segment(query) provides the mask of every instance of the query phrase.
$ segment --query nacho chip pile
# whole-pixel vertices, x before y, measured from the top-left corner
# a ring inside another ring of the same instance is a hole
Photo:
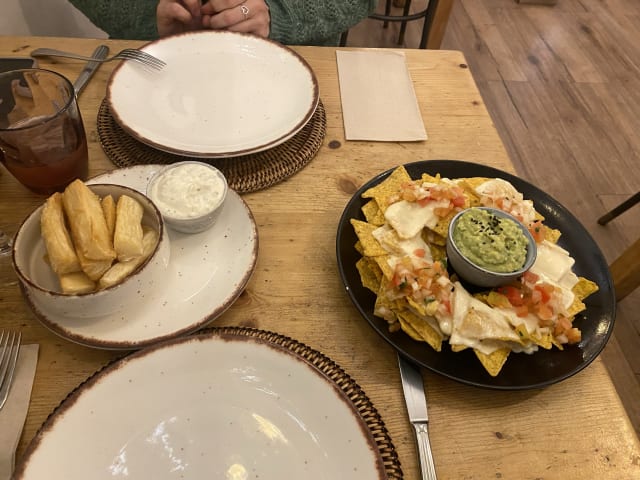
[[[472,178],[449,179],[425,174],[413,181],[403,166],[396,168],[383,182],[363,192],[362,197],[370,200],[361,208],[365,221],[350,219],[359,241],[354,246],[362,256],[356,264],[363,285],[377,295],[373,314],[386,320],[391,331],[401,330],[415,340],[424,342],[437,351],[441,351],[443,342],[447,340],[454,353],[471,347],[489,375],[497,376],[511,353],[533,353],[540,348],[549,349],[580,341],[580,330],[573,325],[574,317],[585,308],[583,299],[598,290],[597,285],[587,279],[578,277],[571,271],[574,261],[568,252],[557,245],[561,232],[545,226],[543,217],[535,211],[533,202],[527,200],[508,182],[502,179]],[[471,294],[447,267],[445,244],[450,221],[461,210],[476,206],[489,206],[508,212],[527,226],[537,242],[538,258],[533,267],[520,279],[512,284]]]

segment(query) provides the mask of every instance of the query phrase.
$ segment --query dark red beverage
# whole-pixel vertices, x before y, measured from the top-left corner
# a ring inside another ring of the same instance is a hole
[[[14,177],[26,187],[37,193],[48,194],[62,190],[75,179],[86,179],[88,174],[88,154],[86,137],[72,85],[67,79],[55,73],[44,70],[25,70],[0,75],[0,93],[5,108],[0,112],[0,160]]]

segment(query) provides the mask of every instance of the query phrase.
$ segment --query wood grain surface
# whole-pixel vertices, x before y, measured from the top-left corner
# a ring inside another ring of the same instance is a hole
[[[295,49],[307,59],[318,77],[320,92],[327,114],[327,134],[323,148],[312,162],[295,176],[269,189],[244,196],[255,217],[259,229],[260,247],[256,271],[240,299],[212,325],[238,325],[255,327],[288,335],[331,357],[357,381],[381,413],[396,446],[407,479],[419,479],[413,434],[408,423],[393,349],[382,341],[351,305],[339,279],[335,257],[335,234],[340,213],[355,190],[374,175],[398,164],[427,159],[464,159],[514,172],[513,167],[474,82],[466,60],[460,52],[406,50],[407,60],[430,140],[416,143],[346,142],[343,134],[334,48],[299,47]],[[523,392],[499,392],[468,387],[424,371],[429,402],[432,446],[439,478],[492,479],[532,479],[635,478],[640,476],[640,446],[603,362],[598,359],[584,371],[561,383],[542,390]],[[12,267],[2,259],[0,275],[1,326],[21,330],[26,343],[40,343],[41,349],[32,399],[18,454],[22,454],[41,424],[71,390],[106,363],[123,354],[78,346],[49,332],[39,323],[22,299]],[[99,145],[94,123],[112,65],[102,66],[79,99],[90,144],[90,168],[92,175],[114,169]],[[27,191],[2,168],[0,172],[0,216],[3,228],[12,229],[44,199]],[[0,37],[0,54],[22,56],[39,47],[47,46],[89,54],[100,42],[96,40],[28,37]],[[41,65],[74,78],[83,66],[78,62],[41,60]],[[138,42],[110,41],[111,52]]]

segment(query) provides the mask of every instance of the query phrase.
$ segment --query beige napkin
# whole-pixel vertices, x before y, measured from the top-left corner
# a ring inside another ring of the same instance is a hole
[[[38,356],[38,344],[21,346],[13,382],[7,401],[0,411],[0,480],[9,480],[13,471],[15,460],[15,452],[22,432],[28,409]]]
[[[346,140],[401,141],[417,141],[426,140],[427,136],[411,79],[403,52],[373,49],[352,51],[340,50],[336,52]]]

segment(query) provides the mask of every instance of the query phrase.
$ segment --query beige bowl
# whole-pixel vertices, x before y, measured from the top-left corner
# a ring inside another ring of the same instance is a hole
[[[40,315],[61,315],[72,318],[86,318],[99,317],[119,312],[132,303],[137,301],[142,293],[149,291],[159,279],[168,266],[170,253],[169,240],[161,214],[151,200],[140,192],[124,186],[108,184],[87,185],[95,193],[101,197],[111,194],[116,202],[120,196],[125,194],[138,201],[144,207],[143,224],[155,229],[159,234],[159,240],[154,251],[135,271],[119,283],[95,292],[80,294],[66,294],[61,291],[55,273],[45,261],[46,250],[40,229],[40,218],[43,206],[39,207],[24,220],[15,237],[13,248],[13,264],[23,290],[28,299]]]

